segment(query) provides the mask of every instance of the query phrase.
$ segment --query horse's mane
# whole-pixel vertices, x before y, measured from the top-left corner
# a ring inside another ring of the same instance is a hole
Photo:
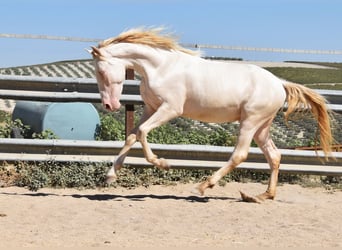
[[[147,29],[141,28],[131,29],[120,34],[119,36],[107,39],[99,43],[98,49],[99,48],[105,47],[111,44],[122,43],[131,43],[147,45],[155,48],[159,48],[167,50],[175,50],[183,52],[192,55],[199,55],[196,51],[189,50],[184,48],[178,44],[174,36],[170,34],[161,34],[165,30],[162,28]]]

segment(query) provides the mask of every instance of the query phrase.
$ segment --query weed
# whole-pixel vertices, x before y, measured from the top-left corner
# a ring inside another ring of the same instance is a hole
[[[11,168],[0,167],[0,176],[7,178],[2,180],[1,186],[16,185],[26,187],[30,190],[35,191],[43,187],[66,188],[93,188],[106,186],[105,181],[107,169],[111,166],[107,163],[60,163],[51,161],[47,162],[33,163],[18,162]],[[164,171],[156,168],[146,168],[125,166],[119,171],[117,181],[111,184],[112,187],[123,187],[128,189],[132,189],[141,186],[147,187],[153,185],[175,185],[179,183],[197,183],[203,181],[209,176],[213,174],[214,170],[196,170],[172,169],[168,171]],[[328,190],[342,190],[342,177],[322,176],[300,175],[281,173],[279,176],[279,185],[286,183],[293,184],[299,184],[305,187],[324,187]],[[220,180],[218,185],[223,186],[232,181],[245,183],[250,182],[257,182],[267,184],[270,176],[269,173],[247,170],[237,169]]]
[[[105,174],[108,167],[106,164],[69,163],[60,163],[52,161],[47,162],[31,163],[30,164],[23,162],[19,162],[15,164],[15,169],[18,176],[15,184],[19,186],[25,186],[30,190],[35,191],[43,187],[70,188],[72,187],[77,188],[92,188],[103,185],[105,178]]]
[[[33,133],[32,136],[33,139],[58,139],[58,137],[52,130],[48,129],[46,129],[39,133]]]
[[[14,133],[20,135],[25,136],[27,137],[29,133],[30,127],[22,123],[21,120],[17,119],[13,121],[11,119],[10,115],[6,115],[2,118],[4,118],[4,122],[1,124],[0,125],[0,138],[12,138]]]

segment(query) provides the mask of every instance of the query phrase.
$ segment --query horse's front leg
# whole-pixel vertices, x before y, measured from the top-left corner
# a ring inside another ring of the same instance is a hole
[[[158,127],[164,124],[174,118],[178,117],[181,114],[172,107],[167,103],[163,103],[152,116],[143,123],[139,128],[137,135],[137,140],[139,140],[143,148],[143,150],[146,160],[151,163],[157,167],[161,169],[168,170],[170,167],[168,163],[165,159],[157,157],[152,151],[147,141],[147,136],[149,132],[153,129]]]
[[[109,184],[115,180],[117,179],[117,173],[121,168],[126,157],[131,148],[135,143],[137,140],[137,133],[139,126],[149,118],[153,112],[148,106],[145,106],[144,111],[137,126],[133,129],[131,133],[127,138],[124,146],[119,153],[115,160],[113,165],[108,171],[106,177],[106,183]]]
[[[109,184],[117,179],[117,170],[118,172],[121,168],[123,164],[124,160],[132,146],[133,146],[137,139],[136,138],[136,133],[132,132],[126,139],[124,147],[122,148],[114,162],[113,166],[108,170],[106,177],[106,183]]]

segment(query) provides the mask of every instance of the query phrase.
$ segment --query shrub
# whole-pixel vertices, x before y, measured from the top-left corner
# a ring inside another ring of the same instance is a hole
[[[20,162],[15,164],[14,169],[9,170],[4,167],[0,168],[0,176],[6,177],[5,179],[9,180],[10,184],[26,187],[32,191],[36,191],[41,188],[45,187],[64,188],[88,188],[103,187],[104,185],[107,170],[110,164],[106,163],[61,163],[50,161],[31,164]],[[118,180],[111,184],[112,187],[122,187],[130,189],[140,186],[147,187],[151,185],[175,185],[178,183],[196,183],[204,180],[213,174],[213,170],[198,170],[172,169],[168,171],[164,171],[156,168],[150,168],[132,167],[128,166],[121,169],[118,174]],[[342,177],[319,176],[299,175],[280,173],[279,178],[279,184],[286,183],[295,184],[299,184],[303,186],[322,186],[329,190],[334,189],[342,189],[341,183]],[[237,169],[226,176],[219,181],[218,185],[223,186],[232,181],[245,182],[259,182],[267,184],[270,176],[269,173],[260,172],[249,170]],[[2,186],[6,186],[6,183],[1,183]]]
[[[46,129],[39,133],[33,133],[32,136],[33,139],[58,139],[58,137],[52,130],[48,129]]]
[[[42,162],[30,164],[19,162],[14,165],[17,173],[16,185],[26,187],[30,190],[35,191],[43,187],[52,187],[69,188],[73,187],[80,188],[92,188],[103,185],[105,178],[105,174],[108,167],[106,164],[71,163],[60,163],[52,161],[47,162]]]
[[[1,124],[0,125],[0,138],[9,138],[13,137],[13,133],[20,135],[24,136],[22,137],[27,137],[29,133],[30,127],[22,123],[21,120],[17,119],[13,121],[11,119],[10,115],[6,115],[2,118],[4,118],[4,122]]]
[[[104,141],[111,140],[124,140],[125,138],[125,127],[124,123],[121,117],[121,119],[112,114],[108,113],[104,114],[100,114],[100,121],[101,125],[99,130],[98,133],[97,139],[100,140],[106,140]]]
[[[54,133],[53,131],[47,129],[39,133],[32,133],[30,127],[31,126],[25,125],[23,124],[20,119],[15,119],[17,120],[12,121],[10,114],[9,114],[5,112],[0,112],[0,138],[6,138],[17,137],[39,139],[58,139],[58,138]]]

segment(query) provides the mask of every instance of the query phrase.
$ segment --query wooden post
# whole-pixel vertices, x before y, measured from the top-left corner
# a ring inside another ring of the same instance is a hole
[[[132,104],[126,104],[125,107],[125,133],[126,139],[133,129],[134,127],[134,105]],[[134,80],[134,70],[132,69],[127,69],[126,72],[126,80]]]

